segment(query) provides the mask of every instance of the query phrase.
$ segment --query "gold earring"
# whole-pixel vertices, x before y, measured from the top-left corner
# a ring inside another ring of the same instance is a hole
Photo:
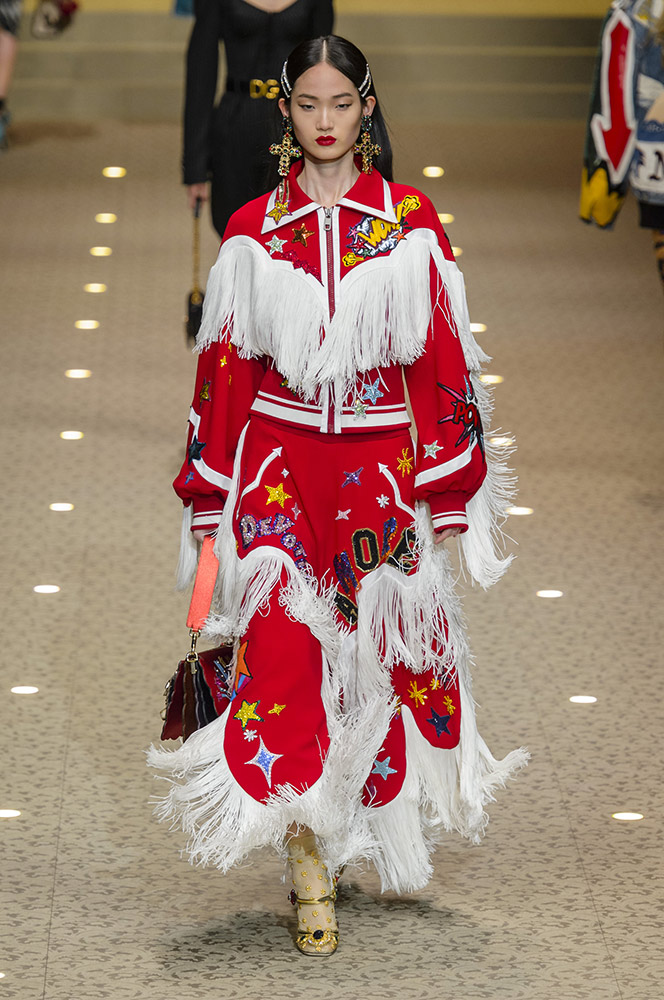
[[[364,173],[371,173],[373,168],[372,160],[382,152],[382,148],[378,145],[372,142],[371,134],[373,122],[371,115],[363,115],[362,117],[360,137],[354,148],[354,152],[362,156],[362,169]]]
[[[302,157],[302,149],[295,143],[292,122],[290,116],[284,115],[282,119],[282,127],[283,131],[281,143],[272,144],[269,149],[270,153],[279,157],[278,172],[281,179],[278,187],[274,208],[267,214],[279,223],[282,217],[290,214],[289,205],[288,175],[291,167],[291,161]]]

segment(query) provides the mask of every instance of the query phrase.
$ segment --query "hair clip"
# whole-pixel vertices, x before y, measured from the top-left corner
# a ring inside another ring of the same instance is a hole
[[[286,98],[289,98],[292,92],[292,87],[288,79],[287,72],[287,59],[283,65],[281,76],[281,85]]]
[[[372,78],[370,68],[367,62],[366,69],[366,74],[364,79],[358,88],[359,93],[362,98],[366,97],[372,85]]]

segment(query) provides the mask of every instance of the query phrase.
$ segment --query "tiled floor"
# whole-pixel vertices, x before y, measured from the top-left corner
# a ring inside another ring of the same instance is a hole
[[[180,507],[169,486],[181,458],[193,371],[180,326],[189,278],[189,223],[177,177],[177,126],[105,124],[16,125],[13,148],[0,162],[3,453],[4,487],[0,736],[3,760],[0,807],[19,809],[20,818],[0,820],[4,859],[0,1000],[198,1000],[454,998],[464,1000],[662,1000],[664,976],[661,948],[661,591],[661,364],[662,299],[646,233],[637,230],[632,204],[612,234],[588,230],[575,220],[582,129],[579,125],[396,126],[399,177],[422,187],[457,220],[448,228],[467,276],[472,318],[489,327],[481,339],[505,381],[497,390],[497,422],[517,434],[521,499],[535,514],[511,520],[519,559],[495,590],[467,596],[482,733],[498,756],[523,742],[532,749],[532,764],[494,805],[488,836],[479,848],[452,839],[439,853],[433,883],[410,898],[381,897],[372,872],[347,875],[340,906],[343,945],[329,962],[307,962],[292,947],[293,924],[276,860],[267,854],[228,876],[188,866],[178,858],[178,837],[152,821],[148,799],[153,790],[142,752],[159,734],[162,687],[185,643],[186,598],[172,592]],[[426,161],[444,163],[445,178],[427,182],[419,172]],[[127,178],[106,181],[100,169],[111,162],[127,166]],[[619,809],[638,809],[646,818],[628,825],[611,819]],[[75,382],[62,374],[72,367],[89,367],[93,377]],[[49,597],[31,592],[38,583],[57,583],[62,591]],[[18,682],[40,687],[34,697],[9,694]],[[102,243],[113,247],[111,258],[92,258],[87,250]],[[537,588],[563,589],[560,600],[538,600]],[[595,706],[569,704],[577,693],[596,694]],[[108,283],[104,296],[84,293],[88,281]],[[97,331],[75,330],[76,319],[99,319]],[[117,212],[116,225],[96,224],[99,211]],[[73,513],[50,512],[52,501],[72,501]],[[81,441],[61,441],[65,428],[85,431]],[[206,233],[204,256],[211,263],[216,241]]]

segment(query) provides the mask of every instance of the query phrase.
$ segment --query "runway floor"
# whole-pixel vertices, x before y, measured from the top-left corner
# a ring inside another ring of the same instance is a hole
[[[455,220],[448,228],[467,279],[471,318],[488,328],[480,337],[498,375],[496,425],[516,435],[521,504],[534,510],[508,522],[518,559],[497,588],[467,595],[481,731],[497,757],[524,743],[531,749],[532,763],[492,806],[488,836],[478,848],[452,838],[438,851],[432,884],[410,897],[382,896],[372,871],[345,875],[339,911],[343,943],[332,960],[310,961],[293,946],[294,921],[276,859],[266,851],[229,876],[190,867],[178,857],[180,838],[152,820],[148,798],[155,790],[142,753],[159,736],[163,686],[186,645],[186,598],[173,590],[181,508],[169,485],[181,461],[194,368],[181,333],[184,299],[190,283],[189,221],[177,175],[179,132],[176,124],[18,123],[0,169],[3,454],[4,488],[0,736],[3,759],[0,806],[21,816],[0,819],[3,858],[1,996],[21,1000],[266,1000],[421,1000],[662,1000],[662,628],[662,298],[647,233],[637,228],[634,204],[628,204],[613,234],[590,230],[576,220],[583,127],[578,124],[396,125],[398,177],[423,188]],[[429,162],[445,166],[444,178],[426,181],[420,170]],[[124,179],[105,179],[101,168],[119,163],[128,170]],[[644,814],[639,822],[616,821],[611,814],[628,810]],[[216,240],[206,231],[204,260],[213,262]],[[559,599],[538,599],[536,590],[563,590]],[[102,295],[83,291],[90,281],[108,285]],[[113,256],[91,257],[92,246],[110,246]],[[39,687],[33,695],[10,693],[16,684]],[[88,379],[65,378],[68,369],[89,369]],[[118,215],[113,225],[94,221],[100,211]],[[595,695],[595,704],[571,704],[574,695]],[[39,584],[59,585],[58,594],[36,594]],[[64,430],[83,431],[81,440],[61,440]],[[77,329],[77,320],[98,320],[97,329]],[[53,502],[74,504],[69,512],[49,510]]]

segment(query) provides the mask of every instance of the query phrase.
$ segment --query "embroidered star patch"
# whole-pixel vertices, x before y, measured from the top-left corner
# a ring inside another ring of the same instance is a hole
[[[449,734],[448,724],[451,717],[450,715],[441,715],[435,712],[436,711],[431,707],[431,718],[427,719],[426,721],[434,726],[438,738],[444,733]]]
[[[262,770],[267,782],[268,786],[271,787],[271,779],[273,764],[284,755],[270,752],[266,747],[261,736],[259,749],[255,757],[251,760],[246,762],[248,764],[255,764]]]
[[[282,475],[284,479],[288,477],[289,473],[288,469],[284,469],[286,468],[282,469]]]
[[[344,510],[346,511],[338,510],[335,520],[348,520],[351,509]]]
[[[243,731],[246,729],[247,723],[251,720],[260,721],[264,721],[262,717],[255,712],[260,700],[250,703],[244,699],[240,708],[233,717],[241,722]]]
[[[356,399],[353,407],[354,411],[354,418],[366,419],[367,410],[367,406],[359,399],[360,398]]]
[[[292,510],[292,516],[294,520],[297,520],[301,512],[297,505],[298,504],[294,504]]]
[[[246,653],[248,645],[248,640],[240,645],[237,656],[235,675],[234,691],[236,695],[244,683],[253,678],[246,661]]]
[[[454,714],[455,708],[456,707],[451,697],[448,695],[444,697],[444,703],[446,708],[450,715]]]
[[[374,767],[371,773],[379,775],[386,781],[390,774],[396,774],[397,770],[390,767],[391,757],[387,756],[383,761],[374,760]]]
[[[271,256],[275,253],[281,253],[285,244],[286,244],[287,240],[280,240],[275,234],[270,241],[265,243],[265,244],[269,249]]]
[[[279,716],[281,712],[285,709],[286,705],[280,705],[275,703],[272,709],[268,710],[268,714],[274,714]]]
[[[205,380],[200,391],[199,396],[199,401],[201,402],[210,401],[210,394],[211,380]]]
[[[188,449],[188,463],[190,464],[194,461],[200,459],[202,450],[206,447],[206,443],[200,442],[195,435],[194,435]]]
[[[360,479],[360,475],[363,470],[363,467],[359,467],[358,469],[353,472],[348,472],[344,471],[344,475],[346,476],[346,479],[342,485],[342,488],[350,484],[361,485]]]
[[[408,455],[408,448],[402,448],[402,456],[397,461],[398,472],[399,470],[402,474],[402,479],[408,473],[412,472],[413,466],[413,457]]]
[[[424,449],[425,457],[430,458],[436,459],[438,450],[442,450],[442,446],[437,445],[437,440],[428,445],[424,445]]]
[[[258,736],[257,731],[252,729],[246,729],[244,732],[244,739],[250,742],[255,740]]]
[[[379,379],[377,378],[373,384],[365,386],[364,387],[362,398],[368,400],[373,404],[377,403],[377,399],[384,396],[383,392],[379,390]]]
[[[226,366],[228,362],[228,358],[225,354],[220,360],[220,367],[222,368]]]
[[[409,694],[410,698],[415,701],[415,707],[418,707],[424,704],[428,697],[426,693],[427,689],[426,686],[421,689],[417,688],[417,682],[412,679]]]
[[[283,217],[292,214],[289,210],[289,206],[288,203],[277,200],[273,209],[267,213],[267,217],[273,218],[278,224]]]
[[[304,222],[300,228],[296,227],[292,229],[293,234],[292,241],[294,243],[300,243],[306,247],[307,247],[307,239],[315,235],[313,231],[308,231]]]
[[[376,498],[378,503],[381,508],[385,508],[389,502],[389,498],[384,493]]]
[[[192,481],[194,478],[194,474],[191,470],[187,475],[185,479],[185,485]]]
[[[272,502],[277,502],[283,510],[285,500],[292,498],[289,494],[285,493],[282,482],[276,487],[270,487],[266,485],[265,487],[268,492],[269,496],[265,504],[268,505]]]

